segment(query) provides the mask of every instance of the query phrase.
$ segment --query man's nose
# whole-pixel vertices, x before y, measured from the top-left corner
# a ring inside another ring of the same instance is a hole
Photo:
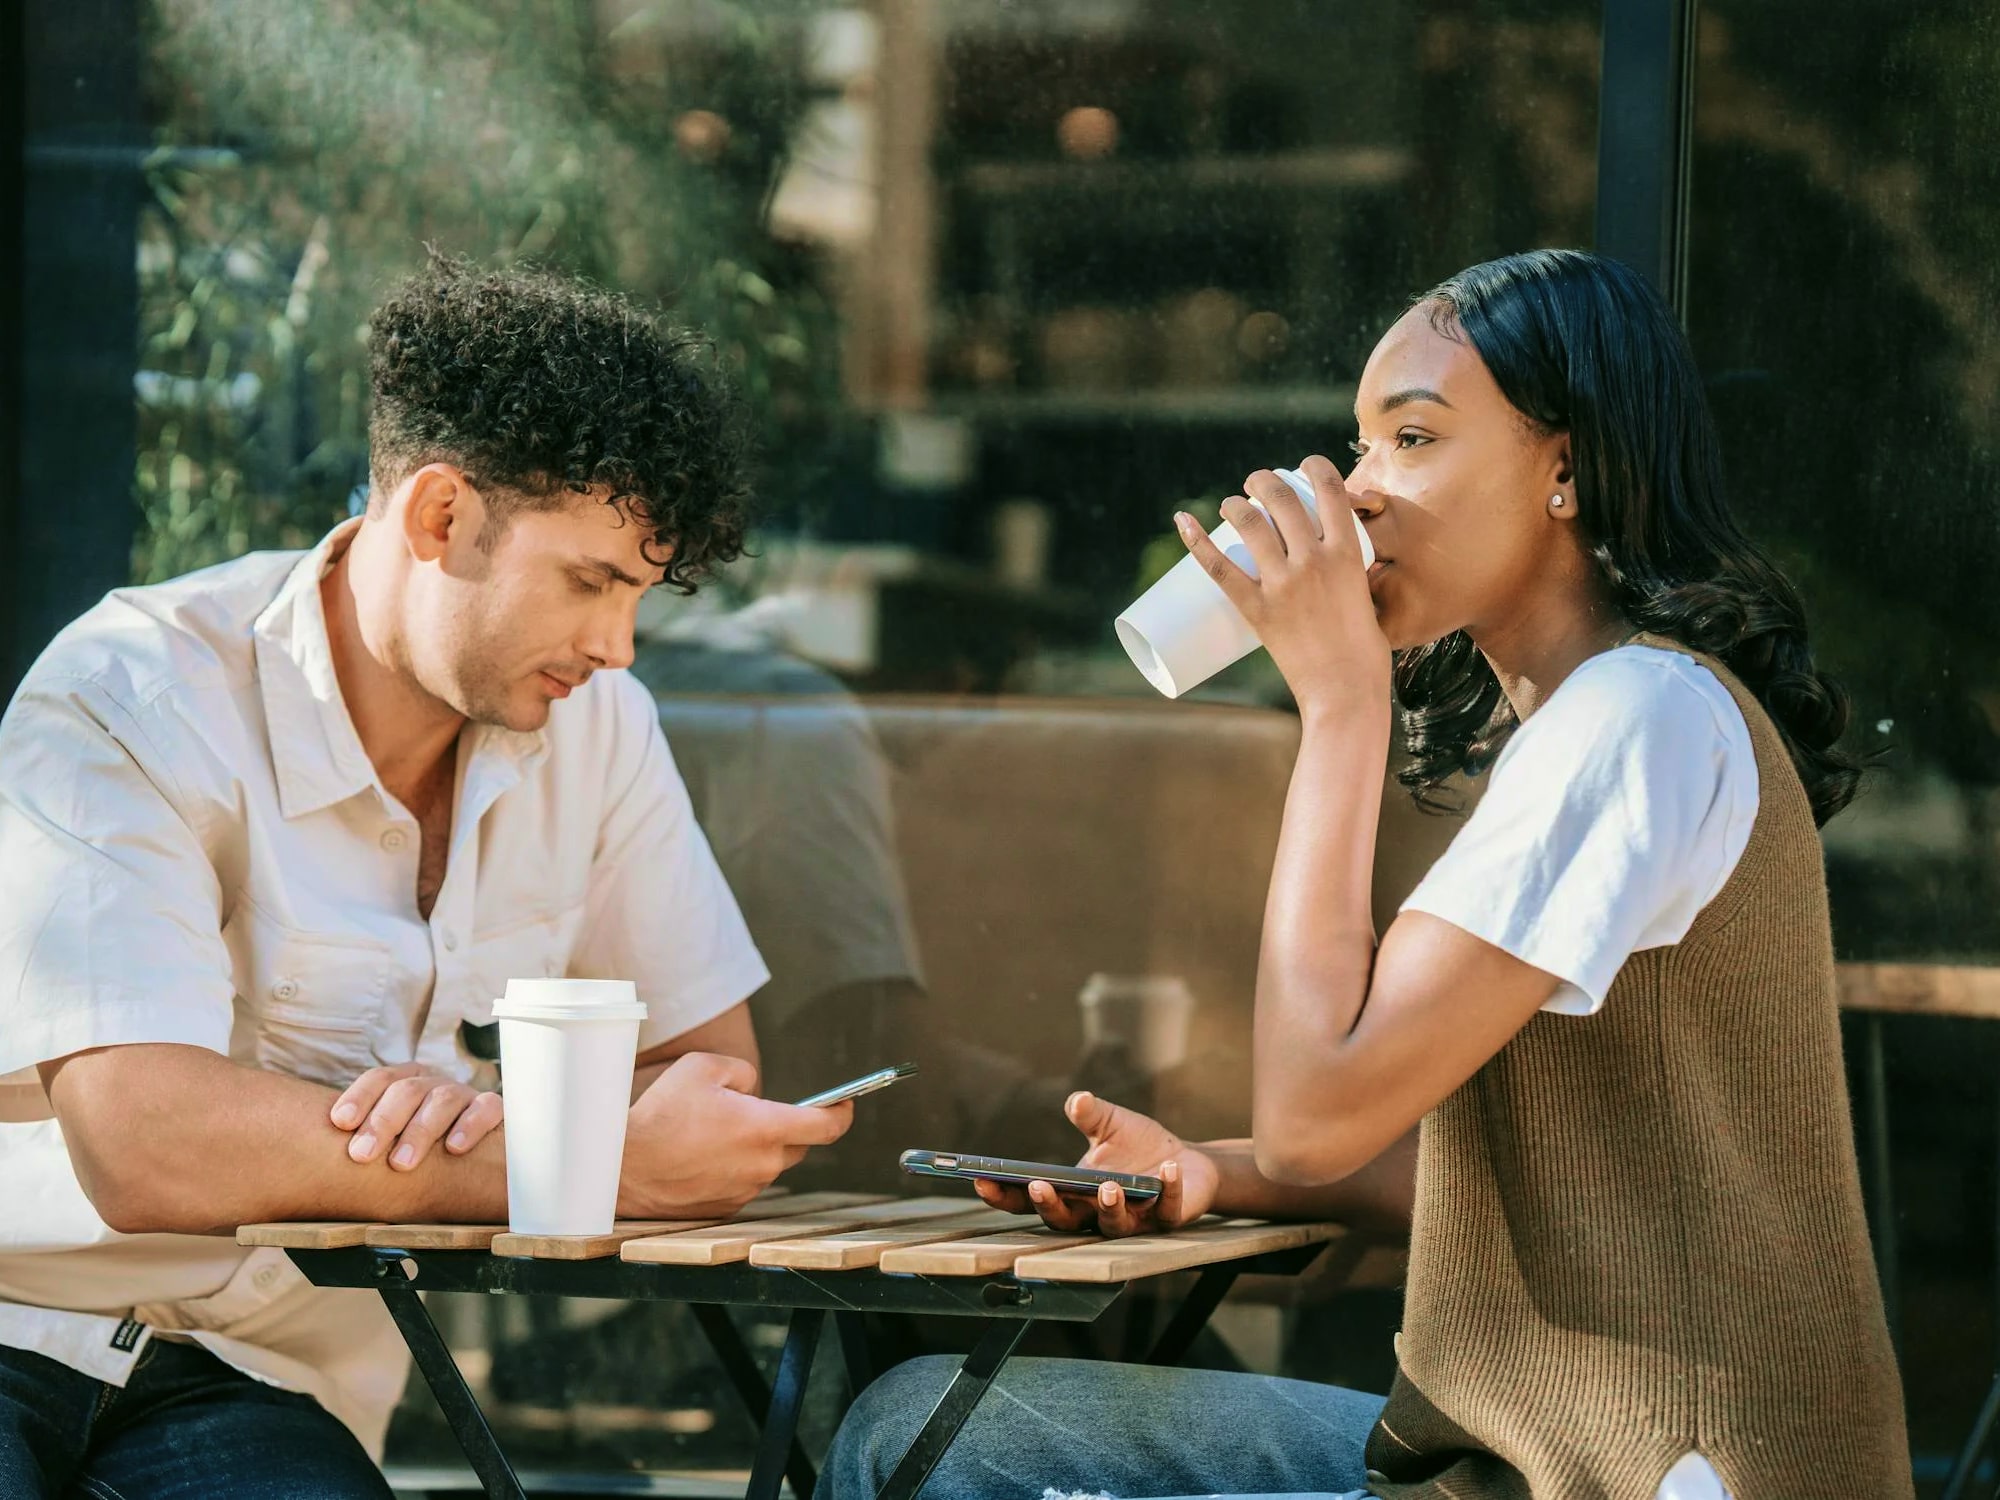
[[[594,622],[596,627],[591,636],[580,644],[584,654],[593,664],[594,669],[621,669],[629,667],[635,659],[636,600],[630,608],[622,607],[604,614]]]

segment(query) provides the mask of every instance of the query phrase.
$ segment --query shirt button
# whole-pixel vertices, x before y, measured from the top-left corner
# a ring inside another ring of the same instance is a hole
[[[448,951],[455,951],[457,944],[457,937],[452,930],[446,929],[442,935],[442,941],[444,948]]]
[[[271,992],[273,998],[280,1001],[290,1001],[296,998],[298,993],[298,985],[296,981],[289,978],[277,980],[273,986]]]
[[[380,847],[390,853],[398,853],[405,847],[407,840],[406,834],[399,828],[391,828],[382,833],[380,840]]]

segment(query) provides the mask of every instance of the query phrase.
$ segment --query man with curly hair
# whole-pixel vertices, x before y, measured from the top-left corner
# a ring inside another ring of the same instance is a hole
[[[114,592],[48,647],[0,724],[0,1122],[0,1475],[0,1494],[387,1496],[373,1460],[406,1371],[399,1339],[371,1294],[310,1288],[280,1253],[235,1248],[233,1225],[281,1219],[504,1221],[507,1195],[490,1033],[493,998],[516,976],[630,977],[646,1003],[620,1188],[620,1215],[656,1219],[732,1210],[850,1123],[849,1107],[810,1111],[758,1098],[758,1055],[745,1001],[768,977],[692,812],[646,690],[627,673],[640,598],[662,582],[685,592],[741,550],[745,493],[738,412],[698,338],[663,326],[618,297],[550,274],[435,260],[382,304],[372,325],[371,503],[306,554],[257,554],[162,585]]]

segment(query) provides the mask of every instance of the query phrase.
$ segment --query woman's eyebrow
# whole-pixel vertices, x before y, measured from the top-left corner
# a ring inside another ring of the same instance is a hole
[[[1389,395],[1382,400],[1379,407],[1380,413],[1386,414],[1400,407],[1417,402],[1429,402],[1451,409],[1453,405],[1440,394],[1427,388],[1408,388]]]

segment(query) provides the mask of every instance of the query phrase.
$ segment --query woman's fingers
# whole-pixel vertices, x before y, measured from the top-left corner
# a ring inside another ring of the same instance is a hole
[[[1235,529],[1249,557],[1249,564],[1242,569],[1253,578],[1271,577],[1285,565],[1286,547],[1267,512],[1246,496],[1233,496],[1221,505],[1221,514]],[[1243,559],[1239,557],[1233,560],[1241,564]]]
[[[1176,514],[1175,521],[1183,542],[1208,575],[1246,618],[1256,609],[1259,593],[1258,583],[1220,551],[1193,517],[1183,512]]]
[[[1057,1192],[1053,1185],[1045,1181],[1038,1180],[1031,1183],[1028,1190],[1034,1209],[1049,1227],[1066,1232],[1072,1232],[1090,1228],[1095,1213],[1088,1199],[1079,1200],[1068,1198]]]
[[[1163,1188],[1156,1202],[1156,1215],[1160,1224],[1167,1227],[1177,1227],[1185,1221],[1183,1206],[1182,1175],[1179,1162],[1170,1160],[1162,1164],[1159,1174]]]
[[[1320,539],[1319,527],[1293,487],[1271,470],[1261,470],[1246,478],[1246,492],[1263,505],[1269,517],[1269,523],[1275,531],[1287,555],[1301,551]]]
[[[1356,495],[1348,489],[1343,478],[1332,461],[1322,455],[1314,454],[1302,461],[1299,470],[1313,485],[1316,505],[1322,518],[1354,513]],[[1353,541],[1352,525],[1344,527],[1327,527],[1322,529],[1322,541],[1335,551],[1346,550]]]
[[[1096,1201],[1098,1229],[1108,1237],[1121,1237],[1152,1232],[1158,1228],[1151,1204],[1131,1200],[1116,1183],[1101,1184]]]
[[[1035,1206],[1025,1187],[1015,1184],[1006,1184],[983,1180],[974,1180],[975,1193],[991,1207],[1015,1214],[1031,1214],[1035,1212]]]

